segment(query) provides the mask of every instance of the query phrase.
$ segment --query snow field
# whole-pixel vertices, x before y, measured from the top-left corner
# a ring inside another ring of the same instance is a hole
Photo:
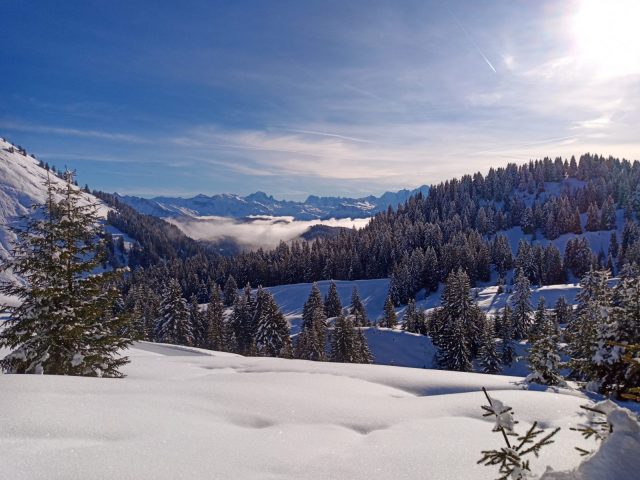
[[[476,465],[481,450],[499,445],[500,437],[491,433],[492,421],[481,417],[482,385],[513,407],[522,428],[539,419],[543,427],[563,427],[556,444],[544,450],[539,461],[533,463],[538,474],[550,463],[558,470],[574,467],[581,461],[573,445],[589,446],[568,428],[579,423],[579,407],[586,400],[574,392],[562,390],[558,393],[523,390],[520,378],[369,365],[348,365],[265,358],[246,358],[231,354],[189,351],[156,344],[139,344],[129,352],[132,362],[126,369],[126,379],[99,379],[75,377],[0,375],[0,458],[6,478],[27,479],[234,479],[348,479],[487,479],[495,477],[493,469]]]

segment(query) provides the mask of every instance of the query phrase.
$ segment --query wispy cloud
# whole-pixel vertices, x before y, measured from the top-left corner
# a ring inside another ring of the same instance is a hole
[[[92,138],[97,139],[131,143],[148,143],[148,140],[135,134],[119,133],[88,129],[83,129],[32,124],[7,121],[0,121],[0,128],[5,130],[14,131],[19,131],[75,137]]]

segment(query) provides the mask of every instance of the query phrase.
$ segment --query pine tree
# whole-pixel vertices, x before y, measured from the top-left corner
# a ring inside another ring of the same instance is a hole
[[[368,326],[370,323],[364,305],[361,300],[358,292],[357,287],[354,287],[352,294],[351,300],[351,304],[349,308],[349,314],[354,317],[354,322],[355,326]]]
[[[160,302],[160,298],[147,284],[142,284],[133,287],[129,292],[130,302],[130,315],[132,322],[132,328],[135,333],[135,338],[141,340],[153,340],[155,322],[159,315]]]
[[[331,318],[338,317],[342,312],[342,306],[340,298],[337,291],[337,287],[334,281],[332,281],[329,286],[328,292],[325,298],[324,305],[327,318]]]
[[[611,313],[612,305],[612,292],[608,285],[610,273],[604,269],[603,271],[590,271],[581,281],[581,290],[577,296],[578,306],[572,320],[567,327],[566,332],[569,341],[568,348],[570,359],[569,365],[572,370],[572,376],[581,380],[595,380],[595,371],[593,359],[594,349],[597,345],[598,327]]]
[[[435,338],[437,344],[436,363],[439,368],[450,370],[465,371],[471,371],[472,345],[479,343],[480,332],[478,328],[479,308],[473,302],[470,296],[469,278],[463,270],[459,268],[458,272],[452,272],[447,278],[442,298],[441,310],[438,315],[442,315],[442,329]]]
[[[345,316],[341,314],[337,317],[331,337],[331,345],[330,360],[334,362],[347,363],[354,363],[355,353],[354,345],[356,332],[350,316]]]
[[[254,310],[252,303],[251,297],[244,294],[237,296],[233,308],[229,324],[232,335],[232,342],[234,347],[234,351],[242,355],[253,355],[255,352]]]
[[[425,258],[424,262],[425,266],[423,274],[424,283],[424,287],[427,293],[437,291],[439,285],[440,275],[438,257],[433,247],[429,246],[425,252]]]
[[[481,373],[494,374],[501,373],[501,359],[496,347],[494,326],[492,321],[488,319],[484,321],[481,345],[480,345],[478,361]]]
[[[626,264],[621,272],[620,279],[613,292],[613,307],[609,315],[603,319],[596,327],[596,344],[593,348],[593,359],[594,366],[593,379],[600,384],[600,391],[606,394],[619,397],[626,389],[639,385],[631,383],[635,380],[629,376],[629,366],[625,358],[630,350],[626,347],[640,342],[640,271],[637,266]]]
[[[541,296],[538,301],[538,303],[534,315],[533,322],[530,328],[528,333],[529,337],[533,337],[537,335],[541,330],[546,320],[547,316],[545,305],[545,299]]]
[[[555,305],[554,310],[555,322],[559,325],[567,325],[570,321],[572,317],[573,313],[573,309],[566,301],[564,296],[560,296],[557,301]]]
[[[524,274],[522,270],[518,270],[515,281],[514,290],[511,300],[513,311],[512,316],[514,339],[518,340],[526,338],[530,323],[530,315],[532,311],[532,307],[530,302],[531,294],[530,284],[528,279]]]
[[[311,291],[309,296],[303,307],[302,324],[301,332],[298,336],[295,348],[296,358],[319,361],[325,360],[326,334],[326,320],[322,298],[320,291],[316,283],[313,283]]]
[[[288,358],[292,358],[292,351],[289,325],[270,292],[264,292],[261,296],[257,331],[256,338],[256,347],[258,355],[264,356]]]
[[[362,328],[356,328],[355,343],[354,350],[355,348],[355,355],[356,363],[367,364],[373,363],[373,356],[371,352],[367,341]]]
[[[611,234],[610,239],[608,252],[612,257],[617,258],[619,253],[619,247],[617,235],[615,231],[614,230]]]
[[[189,300],[189,318],[194,339],[193,344],[199,347],[205,347],[206,337],[206,326],[204,322],[204,317],[200,311],[197,295],[193,294]]]
[[[600,220],[600,215],[597,207],[595,203],[592,203],[589,207],[587,213],[587,220],[585,228],[588,231],[596,231],[600,230],[602,226]]]
[[[420,333],[420,327],[418,315],[418,312],[415,301],[416,300],[410,299],[404,311],[403,318],[403,330],[412,333]]]
[[[389,328],[395,328],[397,325],[397,317],[393,303],[390,295],[388,294],[384,304],[384,315],[381,324],[382,327]]]
[[[182,296],[182,290],[177,280],[172,278],[169,281],[163,293],[160,308],[160,318],[156,321],[155,337],[158,342],[190,346],[194,345],[194,336],[190,319],[189,312],[186,301]]]
[[[513,343],[513,326],[511,314],[511,310],[507,304],[502,312],[500,324],[501,326],[501,363],[506,366],[511,366],[515,358],[515,351]]]
[[[9,315],[0,333],[0,346],[12,350],[0,363],[6,373],[26,373],[117,377],[123,376],[119,369],[128,362],[127,357],[122,357],[120,351],[130,346],[131,340],[120,335],[128,327],[128,319],[114,315],[115,304],[119,296],[115,283],[119,272],[93,274],[94,270],[101,263],[104,244],[96,205],[87,202],[73,185],[73,174],[67,173],[64,187],[56,187],[48,177],[46,184],[47,196],[46,204],[34,206],[35,216],[24,220],[25,227],[16,231],[18,241],[13,248],[13,257],[5,262],[3,267],[24,280],[25,284],[1,283],[0,293],[20,299],[19,306],[1,305],[0,312]]]
[[[234,305],[236,301],[238,294],[238,287],[236,282],[233,276],[229,276],[225,284],[224,289],[224,304],[226,307],[230,307]]]
[[[608,195],[608,197],[603,204],[601,214],[601,225],[603,229],[607,230],[611,230],[615,229],[616,225],[616,214],[615,205],[612,197]]]
[[[228,335],[226,331],[227,329],[224,318],[224,306],[219,285],[214,284],[211,289],[210,299],[206,311],[204,315],[206,327],[206,348],[218,351],[226,351],[228,347],[226,342]]]
[[[527,382],[534,382],[547,385],[557,385],[564,384],[564,380],[560,372],[560,359],[558,341],[558,329],[552,318],[547,315],[544,310],[544,302],[541,302],[538,312],[536,313],[538,325],[536,332],[531,338],[531,345],[528,358],[530,373],[527,377]]]

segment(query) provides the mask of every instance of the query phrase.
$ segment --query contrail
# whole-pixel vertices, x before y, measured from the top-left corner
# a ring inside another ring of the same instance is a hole
[[[470,44],[474,47],[489,67],[495,74],[497,71],[490,61],[482,51],[476,43],[468,32],[461,23],[457,17],[448,5],[446,5],[448,11],[458,26],[465,35]]]
[[[368,140],[352,137],[337,134],[318,131],[311,130],[297,129],[286,128],[282,130],[297,133],[302,133],[304,134],[322,136],[336,138],[355,142],[362,143],[375,143]]]

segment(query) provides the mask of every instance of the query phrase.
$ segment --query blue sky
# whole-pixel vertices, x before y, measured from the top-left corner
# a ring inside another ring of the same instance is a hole
[[[229,192],[245,194],[261,189],[282,198],[304,198],[308,193],[361,195],[437,182],[454,176],[533,158],[594,152],[640,160],[640,34],[636,33],[640,10],[636,0],[502,1],[189,1],[13,1],[3,3],[0,36],[0,133],[59,167],[66,165],[76,168],[81,182],[102,190],[147,196]]]

